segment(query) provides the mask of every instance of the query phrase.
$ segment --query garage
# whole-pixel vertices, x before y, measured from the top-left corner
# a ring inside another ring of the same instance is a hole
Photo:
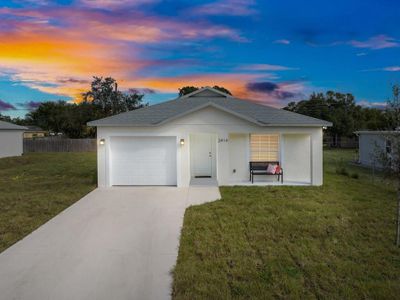
[[[110,137],[110,160],[109,164],[110,170],[110,181],[111,185],[177,185],[177,179],[176,156],[177,146],[176,137]]]

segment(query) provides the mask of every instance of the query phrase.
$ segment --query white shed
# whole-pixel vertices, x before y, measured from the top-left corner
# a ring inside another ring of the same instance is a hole
[[[359,156],[358,160],[360,164],[370,167],[375,167],[379,168],[380,164],[377,158],[377,152],[386,152],[389,156],[392,152],[390,140],[386,137],[393,134],[400,134],[400,131],[358,131],[354,133],[359,137]]]
[[[23,133],[28,128],[3,121],[0,121],[0,158],[4,157],[17,156],[22,155],[23,151]]]

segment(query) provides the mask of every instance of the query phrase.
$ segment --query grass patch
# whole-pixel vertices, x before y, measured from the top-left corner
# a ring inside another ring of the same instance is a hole
[[[222,200],[190,208],[186,210],[177,264],[174,270],[173,299],[223,299],[240,298],[251,299],[286,298],[323,298],[334,299],[371,298],[396,299],[400,293],[400,249],[394,246],[396,195],[393,183],[378,176],[371,177],[371,171],[346,163],[353,158],[353,151],[328,150],[324,152],[324,187],[221,187]],[[357,174],[357,179],[350,175],[343,176],[335,171],[345,162],[347,174]]]
[[[13,244],[78,200],[97,186],[93,178],[96,173],[96,153],[30,153],[20,157],[0,158],[0,252]]]

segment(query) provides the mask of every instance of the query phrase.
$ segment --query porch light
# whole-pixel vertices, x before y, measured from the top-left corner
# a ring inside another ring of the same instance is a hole
[[[180,144],[182,147],[185,143],[185,140],[184,139],[180,139]]]
[[[323,126],[323,130],[326,130],[328,128],[325,126]]]
[[[105,143],[105,139],[103,138],[101,139],[100,139],[99,143],[100,145],[104,145]]]

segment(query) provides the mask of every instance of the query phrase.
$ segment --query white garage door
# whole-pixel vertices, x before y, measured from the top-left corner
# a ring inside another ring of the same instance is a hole
[[[110,174],[111,185],[177,185],[176,164],[176,137],[112,137],[110,145],[111,149]]]

